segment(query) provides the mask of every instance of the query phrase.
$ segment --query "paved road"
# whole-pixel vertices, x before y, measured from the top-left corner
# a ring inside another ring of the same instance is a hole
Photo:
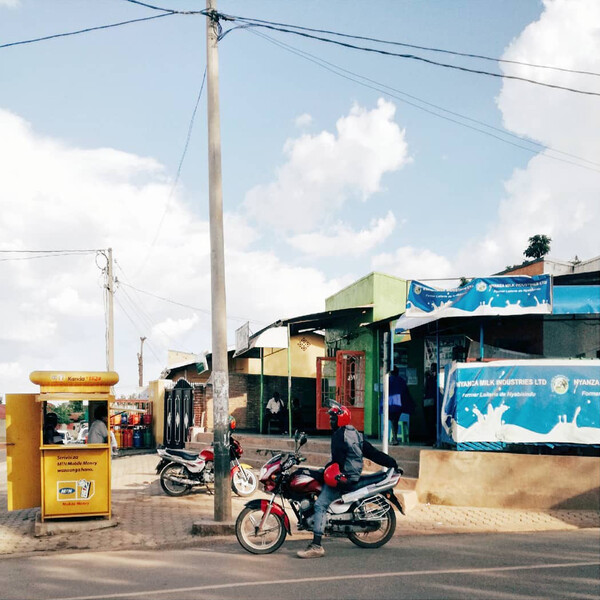
[[[0,564],[1,598],[8,600],[50,600],[164,599],[280,598],[284,600],[301,598],[340,599],[408,598],[413,599],[487,599],[562,598],[595,599],[600,597],[600,529],[579,531],[518,534],[480,534],[427,536],[403,539],[395,538],[384,548],[374,551],[361,550],[346,540],[326,540],[326,558],[308,561],[297,559],[294,553],[307,542],[288,540],[279,552],[264,557],[247,554],[231,539],[213,539],[210,547],[164,551],[131,551],[107,553],[79,553],[4,559]]]

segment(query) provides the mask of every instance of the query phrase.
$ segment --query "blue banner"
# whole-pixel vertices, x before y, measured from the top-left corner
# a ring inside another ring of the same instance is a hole
[[[541,360],[499,361],[487,363],[452,363],[446,378],[445,391],[441,409],[441,441],[453,444],[486,442],[551,444],[555,443],[600,445],[600,360]]]
[[[550,275],[535,276],[491,277],[474,279],[463,287],[447,290],[437,289],[413,280],[409,289],[405,317],[420,317],[427,316],[439,318],[479,315],[490,315],[550,314],[552,310],[552,289]]]

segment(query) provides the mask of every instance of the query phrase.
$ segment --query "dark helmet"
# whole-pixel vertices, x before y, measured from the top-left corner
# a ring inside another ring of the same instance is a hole
[[[333,487],[337,487],[338,483],[347,483],[347,478],[340,470],[339,464],[334,462],[330,465],[324,470],[324,481],[328,486]]]
[[[349,410],[346,406],[336,405],[331,408],[328,412],[333,425],[334,420],[336,421],[337,427],[343,427],[350,424],[351,420],[351,415]]]

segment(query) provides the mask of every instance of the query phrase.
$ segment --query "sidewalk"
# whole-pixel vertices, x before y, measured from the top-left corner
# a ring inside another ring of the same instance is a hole
[[[154,453],[115,459],[113,463],[113,512],[118,521],[118,526],[106,529],[35,538],[33,532],[37,509],[6,512],[6,469],[0,470],[0,559],[13,555],[51,551],[149,549],[158,548],[179,548],[213,543],[211,539],[191,535],[192,524],[201,519],[213,519],[213,497],[202,491],[179,498],[167,497],[162,491],[154,469],[158,461]],[[536,511],[419,505],[405,516],[398,514],[396,535],[415,535],[483,532],[517,532],[595,528],[600,527],[600,511],[572,511],[568,510]],[[247,500],[232,495],[232,512],[234,519]],[[301,539],[310,534],[294,533],[292,539]]]

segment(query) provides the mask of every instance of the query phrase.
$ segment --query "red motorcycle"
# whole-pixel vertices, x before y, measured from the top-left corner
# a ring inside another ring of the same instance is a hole
[[[207,486],[214,483],[214,449],[211,445],[199,451],[200,453],[184,450],[164,448],[158,448],[157,452],[162,459],[155,469],[160,475],[160,483],[163,490],[169,496],[181,496],[191,492],[194,487]],[[241,497],[249,496],[257,490],[257,479],[250,465],[242,463],[238,460],[243,453],[242,445],[230,435],[230,451],[231,469],[230,474],[232,490]]]
[[[315,502],[323,486],[323,471],[306,468],[292,469],[306,460],[299,452],[307,440],[305,433],[296,433],[294,453],[276,454],[260,469],[259,480],[265,491],[271,493],[270,499],[258,499],[248,502],[237,518],[235,528],[237,539],[243,548],[252,554],[267,554],[276,551],[284,542],[287,534],[291,535],[290,520],[284,507],[287,500],[297,520],[299,530],[312,530]],[[336,501],[331,504],[327,512],[325,535],[347,537],[356,545],[365,548],[378,548],[387,543],[393,535],[396,527],[396,518],[392,504],[403,514],[402,509],[392,490],[402,476],[402,469],[390,469],[364,476]],[[281,499],[281,504],[275,501],[278,495]]]

